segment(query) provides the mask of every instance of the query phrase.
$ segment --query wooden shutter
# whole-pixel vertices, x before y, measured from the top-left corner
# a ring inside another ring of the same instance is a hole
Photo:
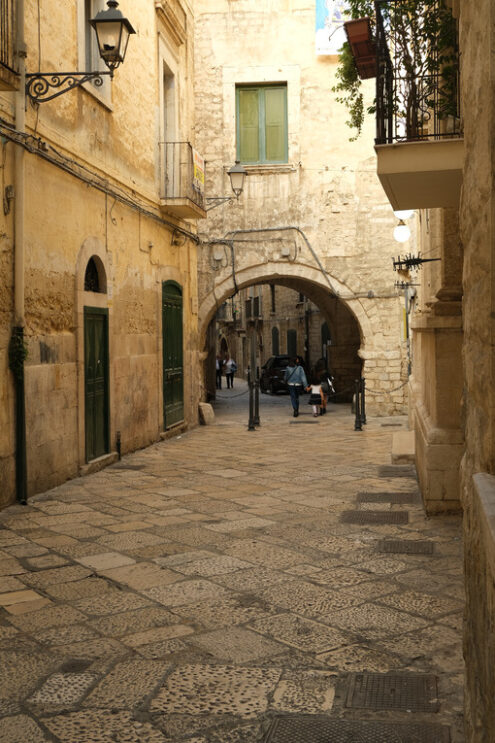
[[[265,127],[265,158],[267,162],[287,162],[287,123],[286,100],[286,86],[283,87],[268,87],[264,89]]]
[[[238,156],[241,162],[250,163],[260,162],[259,99],[259,88],[239,88],[237,92]]]

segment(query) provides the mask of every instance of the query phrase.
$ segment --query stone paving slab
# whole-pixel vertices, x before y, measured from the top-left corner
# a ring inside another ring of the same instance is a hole
[[[458,517],[425,519],[412,469],[393,469],[390,463],[391,431],[372,418],[362,432],[354,432],[350,410],[336,405],[316,426],[292,426],[287,397],[264,396],[261,429],[248,433],[243,401],[216,404],[216,422],[128,456],[117,466],[68,483],[0,513],[0,743],[256,743],[263,740],[275,715],[322,714],[333,720],[376,720],[379,713],[343,708],[339,690],[352,673],[434,673],[439,681],[439,713],[417,713],[417,722],[450,726],[452,743],[462,743],[462,552]],[[409,524],[344,524],[339,520],[345,511],[409,512]],[[379,553],[380,540],[428,541],[434,545],[433,555]],[[400,720],[387,710],[384,721]],[[359,500],[362,492],[370,493],[370,502]]]

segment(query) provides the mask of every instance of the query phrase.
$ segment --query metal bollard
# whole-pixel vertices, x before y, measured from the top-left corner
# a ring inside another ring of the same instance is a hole
[[[248,368],[248,372],[247,376],[249,392],[249,413],[248,430],[255,430],[253,410],[253,389],[254,385],[251,379],[251,371],[249,366]]]
[[[360,379],[356,379],[355,382],[355,424],[354,431],[362,430],[361,411],[360,393],[361,387],[361,383]]]
[[[365,378],[361,378],[361,406],[360,415],[362,424],[366,424],[367,422],[366,418],[365,405],[365,382],[366,382]]]
[[[259,367],[256,367],[256,375],[254,385],[254,410],[253,423],[256,427],[260,425],[259,408],[259,398],[260,380]]]

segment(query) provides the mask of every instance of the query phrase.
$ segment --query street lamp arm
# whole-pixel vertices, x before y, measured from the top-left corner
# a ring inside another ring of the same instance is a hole
[[[212,204],[206,208],[207,213],[208,212],[226,202],[232,203],[235,200],[235,196],[224,196],[220,197],[206,197],[205,201]]]
[[[87,82],[92,81],[95,86],[100,87],[103,85],[103,76],[108,76],[113,77],[113,69],[108,71],[88,72],[64,72],[36,73],[26,74],[26,94],[33,102],[38,103],[49,101],[76,87],[81,86]],[[54,89],[57,92],[50,92]]]

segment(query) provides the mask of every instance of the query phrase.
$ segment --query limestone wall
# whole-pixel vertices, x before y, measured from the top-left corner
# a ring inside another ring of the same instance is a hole
[[[360,342],[359,354],[370,382],[370,403],[379,415],[405,411],[407,369],[406,346],[402,336],[402,299],[395,293],[391,257],[398,251],[392,235],[396,221],[376,175],[372,117],[368,117],[361,139],[350,143],[351,131],[346,125],[347,112],[332,93],[337,66],[337,57],[316,57],[314,4],[301,1],[260,3],[255,0],[198,0],[196,7],[196,57],[195,80],[198,111],[197,138],[208,162],[207,183],[209,193],[221,195],[230,191],[226,172],[236,157],[235,88],[237,84],[283,82],[287,84],[288,116],[288,163],[246,166],[249,173],[243,194],[236,204],[215,209],[198,227],[204,240],[222,237],[233,230],[296,225],[303,231],[312,249],[294,234],[240,235],[234,246],[237,287],[248,286],[250,281],[284,283],[306,294],[319,308],[333,291],[318,265],[317,257],[358,323]],[[236,289],[228,281],[233,272],[229,256],[212,271],[212,251],[206,245],[200,253],[200,320],[203,336],[217,306]],[[373,81],[365,85],[370,102],[373,97]]]
[[[493,644],[495,613],[495,569],[493,561],[493,530],[490,536],[484,528],[473,476],[477,473],[495,474],[494,406],[495,314],[494,256],[495,252],[494,217],[494,139],[495,105],[493,55],[495,47],[495,5],[493,0],[482,0],[474,5],[466,0],[462,0],[460,7],[461,78],[466,150],[460,217],[461,236],[464,254],[463,286],[464,290],[464,409],[466,450],[462,466],[462,487],[461,494],[465,517],[465,559],[468,590],[465,636],[465,652],[467,671],[466,689],[468,740],[477,743],[487,743],[495,739],[495,715],[493,705],[495,694],[495,649]]]
[[[198,357],[196,247],[192,237],[172,238],[175,225],[193,233],[196,226],[159,207],[163,188],[159,143],[163,137],[163,63],[176,73],[177,138],[189,142],[193,136],[193,18],[188,0],[174,0],[175,14],[183,13],[184,31],[181,37],[171,31],[161,10],[167,4],[143,1],[120,5],[138,32],[130,39],[126,61],[116,72],[110,95],[90,87],[74,90],[53,101],[27,108],[27,130],[43,141],[44,158],[29,153],[25,154],[26,206],[25,233],[25,333],[28,349],[25,376],[28,494],[47,489],[86,469],[84,401],[84,306],[108,309],[109,337],[109,452],[116,451],[116,435],[121,432],[122,453],[156,442],[163,428],[162,345],[161,283],[171,279],[181,285],[183,294],[184,418],[187,425],[196,425],[200,367]],[[0,506],[15,498],[14,453],[13,382],[7,367],[6,350],[13,320],[13,217],[0,215],[0,275]],[[39,54],[42,69],[78,69],[81,46],[80,12],[84,2],[44,2],[41,17],[41,50],[38,46],[38,16],[35,6],[26,4],[27,70],[37,70]],[[105,288],[101,294],[84,290],[84,273],[90,257],[97,256],[103,268]],[[0,93],[1,116],[12,122],[13,94]],[[14,143],[6,143],[5,184],[14,182],[12,163]]]

